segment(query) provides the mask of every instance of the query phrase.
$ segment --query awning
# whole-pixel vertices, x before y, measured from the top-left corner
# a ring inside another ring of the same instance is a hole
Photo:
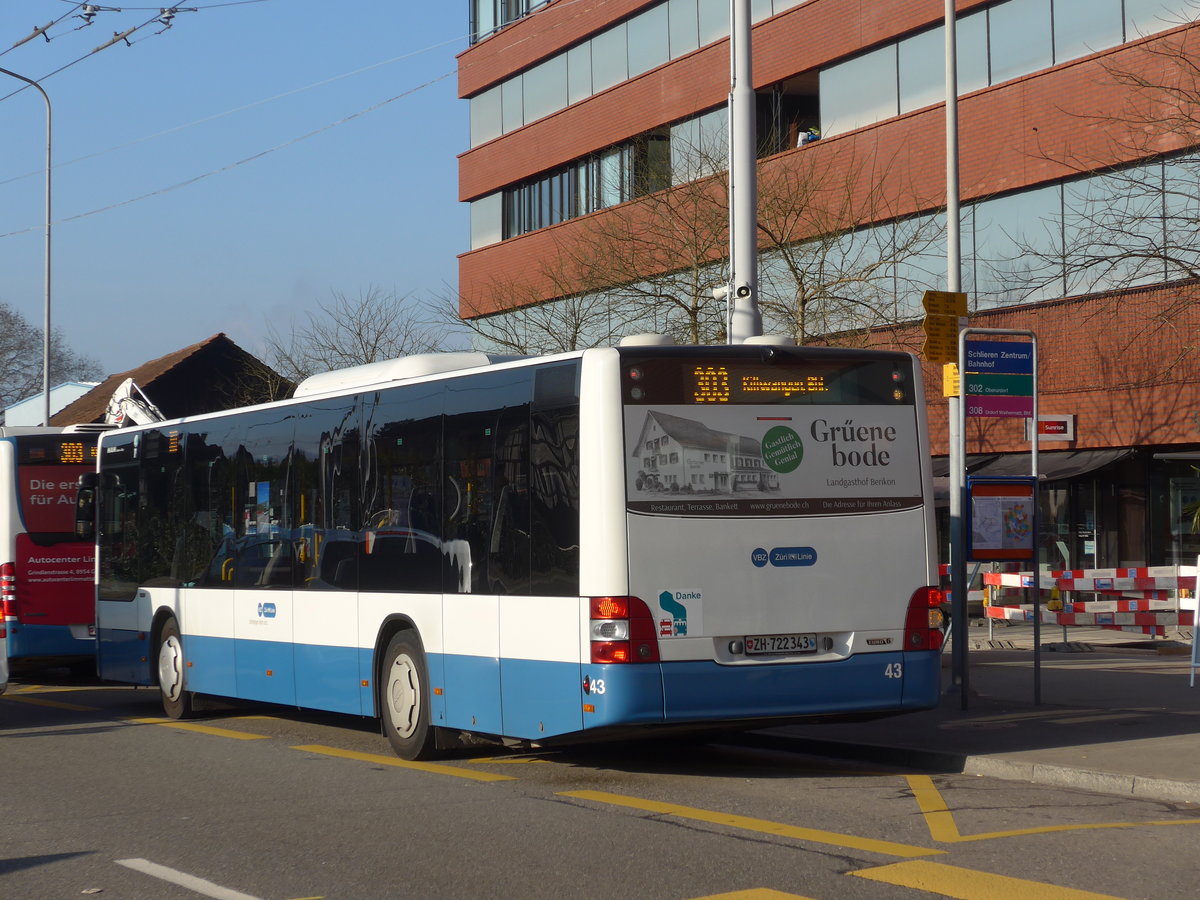
[[[1131,456],[1136,451],[1130,448],[1069,451],[1043,451],[1038,454],[1039,481],[1056,481],[1077,477],[1095,471]],[[967,475],[1008,476],[1029,475],[1030,459],[1028,452],[1027,453],[994,454],[966,455]],[[932,460],[933,484],[935,503],[940,506],[948,504],[950,486],[948,457],[939,457]]]
[[[983,465],[999,458],[1000,454],[988,454],[974,455],[968,454],[966,460],[966,466],[968,473],[974,473]],[[936,457],[932,459],[932,473],[935,477],[948,477],[950,465],[949,456],[945,457]]]
[[[1038,465],[1039,481],[1056,481],[1074,478],[1093,472],[1129,457],[1136,451],[1132,448],[1118,448],[1068,451],[1044,451],[1038,453]],[[1012,476],[1028,475],[1030,470],[1030,457],[1028,453],[1011,453],[998,456],[976,469],[969,470],[969,475]]]

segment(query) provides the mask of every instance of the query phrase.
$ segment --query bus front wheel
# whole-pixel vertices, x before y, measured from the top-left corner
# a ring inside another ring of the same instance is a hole
[[[427,672],[423,650],[412,632],[405,631],[395,635],[388,644],[379,681],[381,688],[380,704],[384,730],[395,753],[403,759],[416,760],[428,758],[435,753],[434,731],[430,724]]]
[[[185,668],[182,642],[177,623],[173,618],[164,623],[159,640],[158,662],[157,671],[163,707],[167,716],[173,719],[188,718],[192,712],[192,693],[186,690],[184,674]]]

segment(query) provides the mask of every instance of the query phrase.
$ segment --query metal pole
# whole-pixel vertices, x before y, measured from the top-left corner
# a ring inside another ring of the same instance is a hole
[[[960,709],[967,709],[969,681],[967,658],[968,615],[964,515],[965,473],[965,426],[961,396],[954,396],[948,401],[948,420],[950,468],[950,547],[952,610],[952,681],[960,695]],[[949,292],[961,292],[961,254],[957,96],[955,0],[945,0],[944,22],[945,46],[947,286]],[[958,362],[961,395],[964,361],[960,331]]]
[[[44,232],[44,312],[43,335],[43,367],[44,425],[48,425],[51,413],[50,359],[51,335],[51,304],[52,242],[51,238],[52,218],[52,109],[50,100],[47,94],[38,82],[1,67],[0,72],[32,85],[41,95],[46,105],[45,225]]]
[[[730,0],[731,33],[730,38],[731,88],[729,100],[729,139],[730,281],[726,298],[729,306],[727,341],[731,344],[742,343],[746,338],[762,334],[762,323],[758,303],[758,271],[756,149],[757,143],[755,105],[752,76],[751,0]]]

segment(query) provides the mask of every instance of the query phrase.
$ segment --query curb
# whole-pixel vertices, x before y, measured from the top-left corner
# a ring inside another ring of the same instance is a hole
[[[806,738],[797,738],[770,732],[750,732],[739,736],[739,742],[759,747],[827,758],[885,764],[891,768],[905,768],[926,771],[991,777],[1162,802],[1200,804],[1200,783],[1117,773],[1035,762],[1025,762],[995,755],[973,755],[913,748]]]

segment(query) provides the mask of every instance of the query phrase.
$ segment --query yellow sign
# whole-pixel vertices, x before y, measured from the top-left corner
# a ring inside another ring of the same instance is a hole
[[[955,363],[948,363],[943,365],[943,397],[956,397],[960,395],[961,389],[960,377],[957,364]]]
[[[925,336],[922,354],[926,360],[936,363],[958,362],[958,341],[960,326],[963,324],[957,316],[939,315],[931,314],[926,316],[922,323]]]
[[[922,302],[926,315],[922,323],[925,339],[923,354],[926,361],[945,364],[958,362],[958,342],[959,332],[968,325],[967,314],[967,297],[966,293],[926,290],[923,295]]]
[[[960,317],[967,316],[967,294],[960,292],[949,292],[926,290],[923,296],[923,308],[928,314],[941,316]]]

